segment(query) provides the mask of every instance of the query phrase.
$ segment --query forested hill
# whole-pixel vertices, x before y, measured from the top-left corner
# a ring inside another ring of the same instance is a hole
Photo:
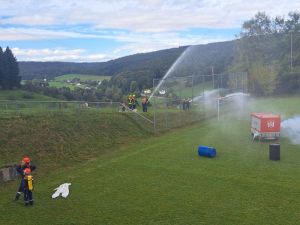
[[[151,79],[154,77],[159,78],[169,69],[172,64],[188,46],[175,48],[146,53],[137,54],[116,59],[105,62],[83,63],[59,62],[19,62],[20,74],[24,80],[28,80],[36,78],[51,78],[65,74],[72,73],[102,75],[109,75],[111,76],[119,74],[127,77],[132,75],[147,77]],[[206,74],[213,65],[216,69],[216,72],[223,72],[232,61],[233,55],[234,41],[229,41],[227,42],[222,42],[196,46],[197,50],[197,58],[203,66],[203,71],[198,71]]]

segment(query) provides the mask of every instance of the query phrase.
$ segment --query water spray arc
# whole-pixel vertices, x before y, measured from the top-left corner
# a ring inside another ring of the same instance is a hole
[[[166,79],[167,78],[169,77],[178,65],[179,65],[186,54],[186,52],[192,47],[187,47],[189,48],[185,49],[177,59],[168,70],[159,83],[155,88],[149,98],[150,101],[153,96],[159,89]]]
[[[179,127],[212,117],[218,118],[225,113],[233,111],[232,106],[234,106],[234,112],[241,112],[244,105],[246,90],[247,78],[246,74],[241,72],[233,73],[226,72],[214,74],[216,71],[212,70],[212,74],[204,72],[207,71],[205,57],[202,53],[202,49],[197,46],[188,46],[174,62],[161,79],[153,79],[153,90],[149,97],[153,108],[153,126],[154,132],[159,132],[169,130],[176,127]]]

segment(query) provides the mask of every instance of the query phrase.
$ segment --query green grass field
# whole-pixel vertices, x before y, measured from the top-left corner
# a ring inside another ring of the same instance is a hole
[[[57,149],[59,145],[46,148],[46,153],[56,150],[59,155],[55,158],[55,152],[51,153],[51,158],[41,159],[32,154],[40,168],[35,174],[36,181],[34,193],[35,203],[34,207],[24,208],[22,202],[12,202],[18,184],[17,180],[0,186],[0,224],[7,224],[141,224],[206,224],[210,225],[259,224],[300,225],[300,153],[299,146],[293,144],[287,139],[281,137],[281,160],[276,162],[268,159],[269,142],[253,142],[250,137],[249,117],[237,119],[234,114],[224,116],[220,120],[212,119],[200,122],[189,127],[179,129],[157,136],[147,135],[122,118],[101,119],[85,113],[80,119],[79,126],[83,126],[87,123],[98,125],[78,128],[74,125],[73,129],[67,126],[77,117],[65,117],[62,124],[59,119],[51,129],[59,131],[57,135],[63,137],[60,143],[67,151]],[[279,112],[286,117],[299,114],[298,96],[288,98],[261,98],[251,104],[250,111],[270,111]],[[71,182],[70,195],[67,199],[50,199],[54,188],[65,182]],[[214,146],[217,150],[217,157],[212,159],[199,157],[196,152],[199,145]],[[107,151],[100,155],[96,153],[97,149],[106,149],[105,144],[115,139],[119,140],[113,146],[113,151]],[[39,126],[41,131],[53,123],[46,120]],[[10,155],[5,153],[6,160],[13,156],[17,156],[17,150]],[[100,126],[101,121],[112,121],[104,127]],[[43,140],[41,148],[48,147],[47,142]],[[69,144],[79,138],[78,143],[84,143],[79,146],[75,143]],[[57,162],[62,159],[65,159],[65,164]],[[74,156],[70,160],[68,156],[72,154],[73,149]],[[51,160],[55,164],[51,170]],[[21,147],[23,142],[17,142]],[[92,156],[85,158],[85,154]],[[49,143],[53,142],[50,136]],[[23,126],[20,120],[19,126]],[[111,133],[112,127],[116,127]]]
[[[58,100],[44,95],[43,95],[30,92],[21,90],[1,90],[0,93],[0,100],[18,100],[27,101],[25,100],[32,101],[45,101]]]
[[[4,119],[12,117],[18,117],[21,115],[32,115],[38,112],[43,112],[43,113],[47,112],[54,111],[54,110],[59,111],[58,103],[46,103],[49,102],[58,101],[58,99],[43,95],[27,91],[21,90],[0,90],[0,119]]]
[[[60,88],[67,87],[71,89],[72,90],[73,90],[78,86],[76,86],[72,84],[66,83],[68,82],[58,81],[49,81],[49,86],[51,87]]]
[[[83,81],[91,80],[92,81],[101,81],[107,79],[105,80],[109,80],[112,77],[108,76],[100,76],[92,75],[76,74],[65,74],[67,75],[63,75],[61,76],[55,77],[55,81],[62,81],[71,80],[75,78],[78,78]]]
[[[70,80],[70,81],[75,78],[81,79],[79,80],[82,82],[93,81],[97,81],[108,80],[112,77],[108,76],[99,76],[93,75],[75,74],[68,74],[60,76],[54,78],[54,80],[50,81],[49,82],[49,86],[58,88],[67,87],[73,90],[74,89],[77,87],[82,88],[88,87],[87,86],[86,84],[82,84],[81,86],[76,86],[75,84],[69,83],[66,81]]]

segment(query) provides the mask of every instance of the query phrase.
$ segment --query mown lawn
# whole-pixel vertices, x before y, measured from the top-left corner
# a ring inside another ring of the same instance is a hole
[[[220,120],[212,119],[196,124],[191,127],[179,129],[156,137],[142,137],[139,141],[135,140],[129,145],[118,145],[113,152],[94,159],[77,164],[73,167],[69,167],[52,170],[45,174],[37,174],[34,195],[36,203],[33,207],[25,208],[21,201],[17,203],[12,201],[18,182],[11,182],[0,187],[0,224],[138,224],[223,224],[279,224],[299,224],[300,212],[300,146],[292,145],[289,140],[284,138],[280,139],[281,149],[281,160],[276,162],[268,159],[269,142],[253,142],[250,138],[248,117],[238,119],[233,115],[224,117]],[[272,99],[261,99],[251,105],[251,110],[266,110],[270,101],[281,107],[282,101],[286,107],[276,109],[287,115],[298,115],[300,107],[288,106],[295,103],[296,98],[284,99],[274,98]],[[52,200],[51,195],[54,188],[63,182],[72,182],[70,198]],[[217,157],[212,159],[198,157],[197,152],[198,145],[205,145],[214,146],[217,150]],[[21,216],[17,212],[22,212]]]

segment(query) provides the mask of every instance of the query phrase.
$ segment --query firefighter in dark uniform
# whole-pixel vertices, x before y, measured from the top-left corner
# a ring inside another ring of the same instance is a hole
[[[143,112],[147,112],[148,100],[147,96],[143,96],[145,97],[142,97],[142,104]]]
[[[131,111],[133,108],[132,109],[133,106],[133,99],[132,95],[129,95],[128,98],[128,107]]]
[[[29,168],[25,168],[24,171],[24,200],[25,206],[32,205],[33,205],[33,198],[32,194],[33,188],[33,178],[31,174],[31,169]]]
[[[31,172],[35,170],[36,168],[36,166],[31,164],[30,159],[30,158],[26,156],[26,157],[23,158],[20,165],[17,166],[17,172],[22,176],[21,181],[17,192],[15,198],[16,201],[20,199],[19,198],[22,192],[24,192],[24,189],[25,181],[24,179],[25,175],[24,171],[27,167],[28,168],[32,171]]]
[[[132,110],[136,109],[137,101],[134,94],[132,96]]]

